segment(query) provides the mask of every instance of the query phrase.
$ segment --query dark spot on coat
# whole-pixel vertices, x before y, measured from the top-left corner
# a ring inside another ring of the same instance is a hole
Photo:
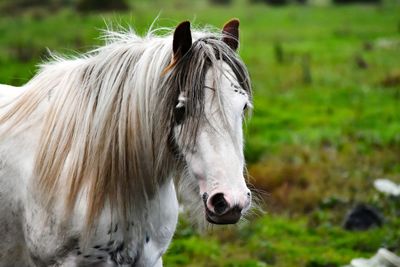
[[[139,260],[140,256],[140,252],[138,251],[137,251],[135,256],[133,260],[133,262],[131,266],[136,266],[136,265]]]
[[[118,252],[122,251],[124,248],[124,242],[122,242],[122,243],[118,245],[115,251]]]
[[[47,264],[46,262],[42,261],[42,259],[37,255],[30,251],[29,250],[29,255],[34,264],[38,266],[46,266]]]

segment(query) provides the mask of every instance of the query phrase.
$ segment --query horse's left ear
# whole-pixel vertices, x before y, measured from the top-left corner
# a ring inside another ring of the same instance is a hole
[[[184,21],[177,26],[174,33],[173,40],[173,48],[174,60],[176,61],[178,60],[186,54],[190,49],[192,45],[192,39],[190,27],[190,22],[188,21]]]
[[[232,19],[226,23],[223,27],[222,34],[223,32],[223,39],[222,39],[232,50],[236,51],[239,45],[239,20],[237,19]]]

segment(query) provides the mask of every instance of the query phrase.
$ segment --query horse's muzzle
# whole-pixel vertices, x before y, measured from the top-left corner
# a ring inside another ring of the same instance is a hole
[[[242,213],[242,209],[237,205],[230,207],[228,203],[225,199],[223,194],[219,193],[213,196],[211,199],[212,204],[214,208],[214,211],[210,210],[207,205],[208,195],[206,192],[203,196],[203,199],[205,207],[205,215],[208,222],[215,224],[234,224],[238,222],[241,217]]]

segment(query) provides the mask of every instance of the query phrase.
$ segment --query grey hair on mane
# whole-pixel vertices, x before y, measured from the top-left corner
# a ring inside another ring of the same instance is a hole
[[[251,96],[250,80],[246,68],[238,56],[222,39],[222,34],[203,30],[193,32],[193,44],[189,51],[172,66],[172,35],[158,36],[151,33],[142,38],[131,32],[106,32],[106,45],[73,59],[57,58],[41,66],[40,72],[27,84],[25,93],[0,116],[0,124],[9,126],[0,132],[2,138],[27,121],[34,121],[43,124],[37,148],[34,169],[34,180],[45,205],[49,208],[62,197],[66,216],[73,211],[79,198],[87,196],[87,223],[90,229],[107,204],[115,211],[121,224],[132,215],[139,221],[145,221],[145,214],[136,214],[152,197],[160,184],[173,174],[178,177],[184,174],[184,163],[171,134],[175,125],[174,110],[180,93],[184,92],[187,98],[184,121],[180,133],[188,148],[196,142],[196,136],[199,126],[204,120],[204,104],[205,76],[210,67],[222,71],[222,62],[227,63],[233,71],[240,86]],[[42,117],[38,110],[47,105],[47,109]],[[61,188],[67,188],[66,195],[60,195]],[[9,125],[9,121],[14,121],[14,125]],[[222,103],[219,108],[224,112]]]

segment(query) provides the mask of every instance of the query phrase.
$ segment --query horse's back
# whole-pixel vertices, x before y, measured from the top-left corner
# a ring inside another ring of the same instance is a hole
[[[20,95],[24,90],[26,88],[22,87],[18,87],[2,84],[0,84],[0,101],[2,104],[4,100],[5,101],[11,100],[16,97]]]

